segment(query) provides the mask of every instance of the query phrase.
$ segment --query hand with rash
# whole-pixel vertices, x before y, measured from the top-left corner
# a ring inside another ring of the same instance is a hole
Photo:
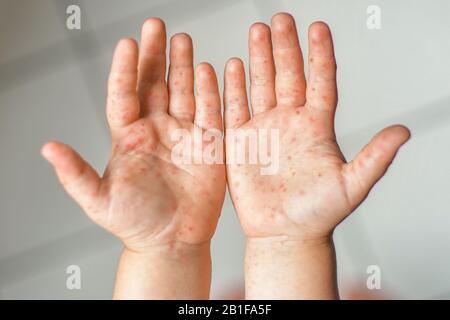
[[[69,146],[54,141],[43,146],[42,155],[53,165],[60,180],[67,192],[84,210],[92,220],[122,240],[128,255],[153,252],[173,252],[173,256],[185,256],[185,251],[192,252],[206,248],[208,252],[201,255],[209,257],[209,242],[215,230],[222,207],[225,190],[225,165],[221,164],[175,164],[171,159],[171,150],[175,143],[171,137],[175,130],[184,128],[188,131],[213,129],[222,130],[221,106],[216,75],[211,65],[204,63],[198,65],[195,72],[196,92],[194,97],[193,40],[186,34],[176,34],[170,41],[170,65],[166,84],[166,35],[164,23],[158,19],[149,19],[143,24],[140,50],[135,40],[125,38],[119,42],[115,51],[108,83],[107,116],[113,144],[109,163],[102,177]],[[197,293],[193,292],[193,296],[183,295],[184,298],[196,297]]]
[[[289,264],[294,268],[293,260],[308,252],[306,248],[292,259],[286,258],[305,244],[328,246],[335,227],[363,201],[373,186],[384,174],[399,148],[409,137],[409,132],[405,127],[397,125],[386,128],[376,135],[351,162],[346,161],[337,144],[334,129],[334,119],[337,102],[336,67],[332,39],[328,26],[321,22],[312,23],[309,30],[309,79],[305,79],[303,58],[293,18],[287,14],[277,14],[272,19],[272,28],[262,23],[257,23],[252,26],[249,33],[250,73],[250,102],[253,113],[250,117],[245,84],[245,74],[242,62],[236,58],[229,61],[225,69],[225,127],[237,130],[279,129],[279,171],[272,175],[261,175],[259,165],[227,164],[227,181],[231,196],[247,240],[246,288],[248,297],[273,298],[276,291],[283,293],[277,297],[296,298],[305,297],[292,286],[300,285],[288,275],[295,271],[286,270]],[[268,287],[277,274],[284,285]],[[310,293],[314,297],[333,297],[333,293],[326,295],[315,294],[313,288]],[[276,262],[277,253],[282,251],[284,255]],[[319,276],[312,274],[310,282]],[[317,257],[307,259],[309,264]],[[321,285],[310,285],[318,289]],[[301,272],[301,265],[295,272]],[[295,250],[288,250],[291,245]]]

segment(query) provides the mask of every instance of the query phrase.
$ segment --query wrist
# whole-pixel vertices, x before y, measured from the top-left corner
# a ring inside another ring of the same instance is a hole
[[[205,257],[206,255],[210,255],[210,241],[198,244],[192,244],[176,241],[156,245],[135,247],[124,246],[124,253],[145,259],[150,258],[148,257],[158,256],[160,259],[167,258],[174,260],[179,259],[186,259],[186,257]]]
[[[149,247],[144,250],[135,251],[125,248],[121,257],[118,271],[114,299],[208,299],[209,295],[211,276],[210,242],[199,245],[192,245],[181,243],[176,243]]]
[[[322,238],[297,238],[281,237],[248,238],[246,244],[245,268],[246,286],[246,298],[251,299],[333,299],[338,298],[337,289],[336,270],[334,248],[331,236]]]
[[[286,236],[278,236],[274,237],[254,238],[246,238],[246,260],[248,263],[247,267],[274,265],[278,265],[279,270],[282,270],[293,264],[298,262],[303,257],[308,257],[320,255],[324,252],[334,251],[334,246],[332,237],[316,238],[294,238]]]
[[[248,249],[262,247],[266,250],[282,250],[282,251],[295,249],[312,250],[323,247],[333,246],[332,232],[330,234],[322,236],[307,236],[295,236],[285,235],[262,237],[246,237],[246,245]]]

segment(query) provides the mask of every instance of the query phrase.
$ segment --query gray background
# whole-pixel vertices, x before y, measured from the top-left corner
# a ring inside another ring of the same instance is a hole
[[[268,21],[276,11],[288,11],[296,17],[301,40],[306,53],[306,27],[315,20],[325,20],[333,30],[338,66],[339,103],[336,122],[337,135],[345,155],[349,159],[379,128],[398,121],[409,126],[413,135],[411,140],[401,151],[385,178],[374,188],[366,202],[335,231],[338,258],[339,282],[344,298],[356,291],[364,291],[367,265],[379,265],[382,272],[382,290],[377,294],[387,298],[450,298],[450,181],[450,151],[448,142],[450,135],[450,21],[450,2],[446,0],[435,1],[297,0],[272,1],[152,0],[125,1],[115,0],[65,1],[0,0],[0,298],[31,298],[94,299],[111,297],[116,266],[121,247],[119,242],[91,223],[59,186],[50,166],[40,158],[39,149],[46,140],[55,139],[71,144],[101,172],[106,164],[110,143],[104,115],[105,86],[113,48],[119,37],[132,36],[138,39],[141,24],[146,17],[159,16],[166,21],[169,34],[185,31],[194,38],[196,61],[210,61],[216,68],[220,80],[223,75],[223,65],[230,56],[240,56],[247,62],[247,29],[255,21]],[[213,298],[238,296],[243,280],[243,239],[231,202],[227,198],[213,245]],[[80,4],[82,11],[82,30],[70,31],[65,28],[66,8],[68,4]],[[82,272],[82,290],[66,290],[66,267],[72,264],[80,265]],[[381,6],[382,30],[368,30],[366,8],[372,4]]]

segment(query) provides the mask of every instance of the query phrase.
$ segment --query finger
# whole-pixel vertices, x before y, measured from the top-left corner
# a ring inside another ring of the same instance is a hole
[[[117,45],[114,54],[108,82],[107,117],[111,130],[128,125],[139,118],[139,102],[136,89],[137,83],[137,71],[138,49],[137,43],[132,39],[121,39]]]
[[[309,75],[307,93],[307,106],[321,110],[334,112],[336,107],[337,101],[336,68],[332,38],[329,28],[324,22],[315,22],[309,27]]]
[[[257,114],[271,109],[276,106],[275,85],[275,68],[273,60],[270,28],[266,25],[262,23],[256,23],[251,26],[249,33],[249,51],[250,73],[250,91],[252,111],[253,114]]]
[[[49,142],[43,146],[41,152],[44,158],[52,164],[62,185],[63,185],[68,194],[85,210],[94,204],[97,198],[101,180],[95,170],[86,162],[81,158],[79,154],[70,147],[64,144],[56,142]]]
[[[302,53],[300,46],[294,18],[290,14],[284,13],[278,13],[272,19],[272,31],[273,51],[276,70],[275,90],[276,92],[277,106],[304,106],[306,99],[306,82],[304,72],[304,65]]]
[[[154,112],[162,112],[167,110],[168,102],[168,96],[167,87],[165,79],[166,65],[166,34],[165,25],[162,20],[155,18],[150,18],[145,21],[142,28],[141,45],[139,55],[139,63],[138,70],[139,74],[138,89],[141,105],[141,113],[144,115]]]
[[[221,130],[222,126],[221,109],[220,98],[217,79],[214,69],[209,63],[202,63],[197,66],[195,78],[196,86],[196,102],[195,123],[202,128],[207,129],[213,128]]]
[[[232,58],[227,63],[225,67],[224,84],[224,105],[225,109],[224,112],[225,128],[235,128],[239,127],[245,123],[250,119],[248,104],[248,100],[246,90],[245,73],[243,64],[241,60],[237,58]]]
[[[395,156],[400,147],[409,139],[410,133],[408,129],[400,125],[396,125],[384,129],[375,136],[357,155],[353,161],[345,165],[344,169],[349,199],[354,208],[364,199],[375,184],[385,173]]]
[[[191,121],[194,119],[195,108],[194,87],[193,53],[193,48],[192,41],[189,35],[185,34],[177,34],[171,38],[170,57],[170,62],[168,82],[169,92],[169,113],[176,118]]]

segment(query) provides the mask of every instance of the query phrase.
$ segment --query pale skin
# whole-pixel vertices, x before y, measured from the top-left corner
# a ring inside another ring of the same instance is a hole
[[[43,156],[53,165],[60,180],[66,191],[82,208],[93,221],[122,240],[125,248],[120,261],[114,295],[115,299],[207,299],[209,295],[211,274],[210,241],[214,233],[223,203],[226,184],[224,164],[176,164],[171,161],[170,150],[176,142],[170,138],[174,130],[183,128],[191,132],[195,128],[203,130],[213,129],[222,130],[221,106],[217,80],[214,69],[208,63],[200,63],[194,72],[192,39],[186,34],[177,34],[170,39],[170,62],[168,74],[166,78],[166,33],[164,24],[160,19],[152,18],[143,23],[140,46],[133,39],[122,39],[116,47],[109,77],[106,112],[113,143],[109,163],[102,177],[70,147],[58,142],[47,143],[42,150]],[[194,80],[197,88],[194,94]]]
[[[170,150],[174,144],[170,137],[176,129],[222,129],[219,92],[213,67],[203,62],[195,70],[196,91],[194,95],[194,77],[192,41],[187,34],[176,34],[170,41],[170,68],[166,82],[166,36],[164,23],[158,19],[149,19],[143,24],[140,48],[132,39],[121,39],[115,51],[108,84],[107,117],[113,142],[110,161],[102,177],[69,146],[52,141],[43,147],[42,154],[54,167],[61,182],[68,193],[84,210],[91,219],[123,241],[125,247],[118,270],[114,299],[204,299],[209,297],[211,272],[210,241],[214,233],[223,202],[226,180],[247,241],[245,274],[246,282],[246,297],[250,299],[272,299],[337,298],[336,270],[332,235],[334,228],[362,202],[374,184],[382,177],[401,145],[409,139],[409,131],[400,125],[383,129],[351,162],[346,162],[336,142],[333,124],[337,101],[336,72],[331,35],[324,23],[314,23],[309,30],[309,80],[305,79],[301,52],[294,21],[288,14],[277,14],[272,20],[271,28],[261,23],[252,25],[250,32],[250,90],[251,118],[247,98],[243,64],[238,58],[230,59],[225,70],[225,127],[237,129],[279,128],[280,132],[280,167],[276,175],[261,175],[258,165],[227,165],[215,164],[179,165],[170,161]]]
[[[280,136],[280,160],[279,171],[273,175],[261,175],[259,165],[227,164],[227,184],[246,238],[245,279],[246,299],[338,299],[335,256],[332,240],[333,229],[343,220],[364,200],[375,183],[383,176],[401,145],[408,140],[410,135],[407,128],[397,125],[386,128],[379,133],[349,162],[345,160],[336,141],[334,129],[334,118],[337,102],[336,69],[331,33],[327,25],[322,22],[313,23],[309,29],[309,78],[305,78],[303,55],[300,47],[294,19],[289,14],[282,13],[274,15],[270,27],[260,22],[251,26],[249,34],[250,94],[251,116],[246,92],[244,67],[240,59],[234,58],[229,60],[225,68],[225,88],[224,93],[225,115],[225,127],[240,130],[268,128],[278,128]]]

